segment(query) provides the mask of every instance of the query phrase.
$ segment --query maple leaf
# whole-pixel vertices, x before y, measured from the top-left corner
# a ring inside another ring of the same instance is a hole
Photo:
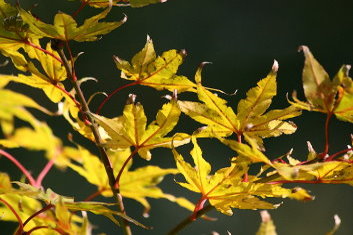
[[[160,3],[166,2],[168,0],[111,0],[91,0],[87,2],[85,0],[81,0],[81,2],[86,3],[91,6],[99,8],[113,6],[124,6],[139,7],[143,7],[151,4]]]
[[[310,111],[316,111],[326,113],[329,115],[335,114],[337,118],[349,122],[353,122],[353,81],[348,75],[350,67],[349,65],[343,65],[335,77],[331,80],[328,74],[319,62],[315,58],[310,51],[308,47],[302,45],[299,49],[303,51],[305,58],[305,62],[302,76],[304,92],[307,102],[304,102],[297,99],[295,91],[293,94],[293,100],[292,104],[302,109]]]
[[[5,135],[10,135],[14,130],[14,116],[24,121],[31,123],[34,127],[38,122],[36,119],[26,108],[33,108],[41,111],[47,114],[52,114],[51,112],[44,108],[29,97],[11,90],[4,89],[0,89],[0,97],[3,97],[0,101],[0,123],[2,130]]]
[[[353,175],[352,171],[353,167],[352,163],[348,162],[338,161],[328,161],[324,162],[319,162],[315,163],[292,166],[282,163],[274,163],[274,167],[277,171],[281,177],[279,177],[272,181],[280,182],[289,180],[293,182],[302,182],[337,184],[346,184],[353,185]]]
[[[35,233],[39,235],[56,234],[54,230],[66,231],[72,234],[79,234],[78,232],[84,229],[88,222],[84,223],[85,219],[73,214],[70,212],[64,209],[65,203],[69,201],[73,202],[73,200],[68,198],[63,197],[49,190],[45,192],[40,189],[35,188],[29,185],[18,182],[13,182],[21,186],[18,188],[13,188],[10,181],[9,177],[3,173],[1,173],[0,180],[0,188],[6,188],[6,190],[0,190],[0,213],[3,215],[1,219],[7,221],[16,221],[20,223],[19,229],[25,231],[29,231],[39,226],[45,226],[45,231],[41,230]],[[54,215],[49,209],[56,206],[56,212]],[[33,216],[40,211],[41,216]],[[42,207],[43,201],[46,206]],[[13,208],[16,213],[15,215],[12,210]]]
[[[0,22],[2,22],[0,25],[0,51],[3,55],[11,58],[15,65],[21,64],[25,61],[25,57],[17,50],[25,46],[29,25],[23,22],[23,21],[18,15],[18,9],[5,2],[4,0],[0,0]],[[19,66],[18,69],[22,69]]]
[[[142,105],[135,102],[136,95],[130,95],[129,99],[124,108],[123,115],[119,117],[111,119],[95,114],[91,114],[97,123],[106,131],[110,138],[106,140],[105,146],[115,149],[123,148],[122,149],[132,146],[136,149],[141,157],[147,160],[151,158],[150,150],[157,147],[166,147],[170,148],[173,137],[164,137],[170,132],[171,132],[179,120],[180,112],[175,96],[169,103],[163,105],[163,106],[158,112],[156,116],[156,120],[147,126],[147,119]],[[174,135],[178,137],[174,141],[174,146],[179,146],[189,142],[189,135],[182,133],[178,133]]]
[[[171,50],[164,52],[161,56],[157,57],[154,48],[152,40],[147,35],[147,41],[144,48],[133,57],[130,63],[116,56],[113,57],[117,67],[121,72],[121,78],[129,80],[133,80],[137,84],[153,87],[158,90],[166,89],[170,91],[178,90],[178,92],[189,91],[195,91],[195,84],[189,80],[184,76],[180,76],[176,75],[178,68],[181,64],[186,54],[184,50],[179,51],[175,50]]]
[[[163,198],[175,202],[181,206],[191,210],[194,205],[184,198],[179,198],[165,193],[156,185],[162,181],[164,176],[170,174],[176,174],[178,169],[162,169],[156,166],[149,166],[138,168],[132,171],[129,170],[133,161],[128,161],[124,172],[121,176],[119,183],[119,189],[123,197],[134,199],[143,205],[147,214],[150,209],[150,205],[146,199],[146,197],[155,198]],[[90,183],[97,186],[100,193],[106,197],[112,197],[112,193],[109,186],[108,179],[105,173],[104,167],[99,158],[81,147],[79,148],[80,158],[72,162],[67,165],[86,179]],[[131,154],[130,149],[125,149],[114,152],[110,152],[109,156],[115,173],[118,174],[124,164]]]
[[[75,202],[73,198],[60,195],[54,192],[50,188],[44,191],[43,187],[39,189],[30,185],[19,182],[15,182],[19,187],[19,189],[13,189],[11,185],[8,185],[7,179],[2,176],[0,186],[5,185],[9,191],[2,193],[4,194],[0,196],[7,201],[21,200],[22,199],[28,203],[29,209],[22,215],[25,217],[29,217],[42,207],[39,201],[43,202],[47,205],[48,209],[55,207],[55,218],[50,212],[47,216],[37,217],[34,218],[35,224],[39,225],[37,220],[53,228],[58,227],[62,230],[67,231],[71,234],[80,234],[76,231],[84,229],[77,226],[77,223],[81,223],[85,227],[82,218],[72,214],[72,212],[81,211],[85,211],[104,216],[108,218],[116,224],[119,225],[119,223],[114,216],[117,215],[136,225],[140,226],[144,228],[149,228],[123,213],[109,209],[108,206],[115,206],[115,203],[93,202],[95,201],[85,202]],[[8,219],[11,220],[12,216]]]
[[[18,62],[14,62],[17,68],[21,68],[22,71],[29,72],[31,75],[19,74],[17,76],[11,75],[0,75],[1,79],[11,80],[11,81],[24,84],[43,90],[47,96],[50,100],[56,103],[62,100],[62,98],[71,99],[68,95],[62,82],[67,78],[66,70],[62,64],[58,59],[58,53],[51,48],[50,43],[47,42],[46,49],[50,54],[43,52],[32,47],[26,46],[25,49],[29,57],[39,62],[41,66],[39,70],[33,61],[26,60]],[[38,41],[31,43],[40,47],[40,45]]]
[[[278,206],[259,199],[259,198],[276,197],[282,198],[287,197],[294,198],[300,200],[307,200],[307,197],[296,194],[290,189],[283,188],[279,185],[274,185],[251,182],[255,179],[249,179],[248,182],[244,182],[244,175],[248,173],[248,166],[249,162],[233,158],[231,162],[231,166],[217,170],[213,175],[210,175],[211,169],[211,165],[203,158],[201,149],[198,145],[195,136],[192,140],[194,147],[190,153],[193,159],[194,167],[187,163],[181,155],[173,148],[173,154],[178,168],[180,172],[184,177],[187,182],[177,182],[182,186],[194,192],[201,193],[201,199],[195,208],[194,213],[202,209],[204,203],[208,200],[210,204],[222,213],[229,215],[233,213],[231,208],[248,209],[272,209]]]
[[[243,99],[238,103],[237,114],[232,108],[227,106],[227,102],[210,91],[201,84],[201,75],[202,69],[205,63],[201,64],[196,73],[195,78],[197,85],[197,91],[199,99],[204,103],[185,101],[179,101],[178,103],[182,112],[183,112],[195,120],[208,126],[200,131],[197,136],[216,137],[226,137],[235,134],[239,141],[243,135],[249,143],[251,141],[261,149],[263,148],[262,138],[278,136],[282,134],[291,134],[296,130],[296,126],[292,123],[283,121],[283,120],[300,115],[299,111],[296,107],[291,106],[281,110],[273,110],[266,112],[270,105],[273,97],[276,95],[276,74],[278,67],[276,60],[272,69],[268,76],[258,82],[257,86],[248,91],[246,99]]]
[[[38,36],[52,38],[64,41],[74,40],[79,42],[88,41],[94,41],[98,39],[98,36],[106,34],[110,32],[126,22],[127,18],[125,16],[121,21],[115,22],[99,22],[100,20],[105,18],[109,12],[111,8],[107,8],[99,14],[85,20],[83,24],[78,27],[77,23],[73,17],[67,14],[63,13],[57,13],[54,18],[54,25],[44,23],[23,9],[19,9],[19,13],[24,22],[29,25],[29,32]]]

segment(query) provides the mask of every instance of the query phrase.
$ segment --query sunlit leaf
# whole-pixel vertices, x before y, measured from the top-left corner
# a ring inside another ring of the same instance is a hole
[[[24,121],[29,122],[32,126],[36,126],[38,122],[37,119],[25,108],[33,108],[41,111],[47,114],[51,114],[50,112],[41,106],[29,97],[26,96],[20,93],[5,89],[0,89],[0,123],[3,131],[5,135],[9,135],[13,132],[14,128],[14,116]],[[0,79],[6,79],[7,75],[1,76],[0,74]]]
[[[171,91],[178,90],[178,92],[189,91],[195,91],[195,84],[183,76],[176,75],[178,69],[187,53],[183,50],[179,51],[175,50],[170,50],[165,52],[160,56],[157,57],[154,48],[152,41],[148,36],[144,48],[133,57],[130,63],[116,56],[113,57],[117,67],[121,72],[121,78],[134,81],[138,84],[152,87],[158,90],[166,89]]]
[[[287,197],[301,200],[305,200],[298,195],[294,195],[291,189],[282,188],[279,184],[275,185],[251,182],[256,179],[252,177],[245,180],[243,179],[248,173],[248,169],[249,161],[244,161],[236,158],[232,159],[231,166],[217,170],[213,175],[210,174],[211,170],[210,164],[203,159],[201,149],[198,145],[195,138],[193,138],[194,149],[190,152],[195,165],[194,167],[184,160],[184,159],[174,148],[173,151],[174,157],[180,172],[184,177],[187,182],[177,182],[182,186],[190,190],[202,194],[201,199],[195,208],[194,212],[196,212],[202,208],[204,201],[208,200],[211,205],[221,212],[228,215],[232,215],[232,211],[231,208],[248,209],[272,209],[279,206],[259,199],[261,198],[276,197],[282,198]]]
[[[174,140],[173,145],[178,146],[187,143],[189,140],[189,135],[181,133],[176,134],[177,138],[173,139],[173,137],[165,137],[168,133],[172,131],[179,119],[180,114],[180,110],[176,101],[174,98],[168,103],[163,105],[163,106],[158,112],[156,116],[156,120],[148,125],[147,124],[147,119],[142,105],[135,102],[135,96],[131,95],[127,105],[125,107],[122,116],[111,119],[100,116],[95,114],[91,114],[97,122],[108,134],[111,138],[106,140],[105,146],[115,149],[121,149],[133,146],[138,150],[139,155],[147,160],[151,158],[150,148],[151,149],[158,147],[166,147],[170,148],[172,144],[172,140]]]
[[[125,16],[121,21],[115,22],[99,22],[100,20],[105,18],[109,12],[111,8],[108,8],[103,11],[97,15],[87,19],[84,22],[81,26],[77,26],[77,23],[73,17],[67,14],[63,13],[57,13],[55,16],[53,25],[45,23],[39,20],[35,17],[26,11],[22,9],[19,10],[20,15],[24,22],[26,22],[29,26],[29,31],[34,34],[56,39],[64,41],[74,40],[79,42],[86,41],[93,41],[97,40],[100,35],[107,34],[121,25],[127,20]]]
[[[129,161],[123,173],[119,182],[119,189],[123,197],[131,198],[137,201],[143,205],[147,214],[150,209],[150,205],[146,198],[164,198],[180,205],[188,209],[191,209],[192,205],[189,201],[183,198],[178,198],[172,195],[164,193],[157,185],[162,181],[165,175],[178,173],[177,169],[163,169],[156,166],[147,166],[135,169],[136,170],[128,170],[133,162]],[[80,159],[74,156],[77,162],[70,163],[69,166],[75,171],[82,176],[89,182],[97,186],[99,191],[103,196],[112,197],[112,193],[110,189],[107,177],[105,173],[104,167],[97,156],[93,155],[86,150],[82,148],[80,150]],[[130,150],[127,149],[123,151],[110,152],[109,156],[115,173],[117,175],[124,163],[131,154]]]
[[[303,72],[303,86],[305,95],[307,102],[305,102],[298,100],[295,92],[293,95],[293,102],[289,102],[295,106],[302,109],[326,113],[329,115],[334,114],[340,119],[344,121],[353,122],[353,82],[348,74],[351,66],[347,65],[343,65],[334,78],[330,79],[328,74],[311,53],[308,47],[302,45],[300,49],[304,52],[305,62]]]
[[[271,110],[266,112],[270,105],[273,97],[276,95],[276,82],[275,78],[278,67],[276,60],[272,69],[268,76],[258,82],[257,87],[253,88],[248,91],[246,99],[242,99],[238,105],[237,113],[230,107],[228,106],[226,101],[210,91],[201,84],[201,73],[204,63],[199,67],[194,78],[197,84],[197,91],[199,99],[204,103],[185,101],[178,101],[181,110],[186,114],[195,120],[208,126],[198,131],[198,136],[209,137],[226,137],[235,134],[238,140],[244,136],[246,140],[254,143],[259,149],[263,149],[262,138],[278,136],[282,134],[291,134],[296,130],[296,126],[292,123],[283,121],[284,120],[300,115],[300,111],[296,107],[292,106],[281,110]]]
[[[276,182],[282,182],[288,180],[297,182],[318,183],[341,184],[346,184],[353,185],[353,175],[352,171],[353,167],[351,163],[347,162],[339,161],[327,161],[325,162],[319,162],[315,163],[292,166],[282,163],[274,163],[274,167],[283,178],[277,178]]]

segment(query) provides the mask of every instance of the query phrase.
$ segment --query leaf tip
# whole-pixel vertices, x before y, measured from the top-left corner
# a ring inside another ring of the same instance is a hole
[[[129,105],[130,104],[134,104],[136,100],[136,95],[134,94],[129,94],[126,104]]]
[[[314,153],[316,152],[313,147],[310,141],[307,141],[307,143],[308,151]]]
[[[272,67],[272,72],[276,73],[278,71],[279,67],[278,61],[276,60],[274,60]]]
[[[122,24],[126,23],[128,18],[126,14],[123,13],[124,16],[122,20],[121,21]]]
[[[271,217],[267,210],[263,210],[259,212],[261,213],[260,214],[262,222],[267,222],[271,221]]]
[[[152,38],[147,34],[146,40],[148,43],[152,43]]]
[[[181,49],[179,52],[179,53],[182,57],[186,57],[187,55],[187,51],[185,49]]]
[[[349,77],[347,76],[349,76],[349,72],[351,68],[351,65],[343,65],[344,69],[344,72],[345,76]]]
[[[201,64],[199,65],[195,75],[195,79],[196,83],[201,83],[201,75],[203,68],[206,64],[211,64],[211,62],[201,62],[203,63],[199,63]]]
[[[120,60],[122,59],[117,56],[113,55],[113,58],[114,62],[119,64],[119,62],[120,64],[122,60]]]
[[[335,226],[337,226],[337,227],[341,224],[341,220],[339,216],[336,214],[334,216]]]
[[[310,52],[309,48],[305,45],[301,45],[300,47],[299,45],[298,52],[299,52],[303,51],[304,55],[309,54],[307,53],[311,53]]]

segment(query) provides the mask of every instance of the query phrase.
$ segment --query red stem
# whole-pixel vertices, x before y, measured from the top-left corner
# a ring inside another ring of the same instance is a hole
[[[303,183],[314,184],[323,183],[323,181],[321,180],[281,180],[277,181],[267,182],[267,184],[277,184],[292,183]]]
[[[336,156],[346,153],[350,151],[353,151],[353,148],[347,148],[349,149],[345,149],[333,154],[328,157],[325,161],[332,161]]]
[[[24,40],[24,43],[30,46],[43,52],[51,56],[55,59],[62,64],[63,63],[61,59],[51,52],[50,52],[39,46],[34,44],[31,42],[26,40],[25,42]]]
[[[30,235],[33,232],[40,229],[48,229],[53,230],[57,232],[62,235],[68,234],[64,232],[60,229],[54,228],[52,228],[48,226],[38,226],[36,227],[35,227],[25,233],[26,235]]]
[[[72,79],[74,83],[75,81],[76,83],[77,79],[75,71],[75,64],[74,64],[75,62],[72,51],[69,45],[69,41],[65,41],[65,45],[67,50],[69,54],[69,56],[71,63],[71,67]]]
[[[58,84],[53,84],[55,87],[59,89],[63,92],[74,102],[77,107],[81,110],[81,106],[79,102],[65,89],[63,87],[56,85]]]
[[[55,156],[54,158],[50,159],[40,173],[37,178],[36,183],[36,187],[39,188],[41,187],[43,179],[44,179],[47,174],[53,166],[55,162],[55,158],[56,160]]]
[[[194,221],[195,220],[196,220],[198,212],[203,209],[205,203],[208,199],[208,198],[204,196],[203,195],[195,206],[194,210],[191,216],[190,215],[190,220]]]
[[[23,226],[24,226],[21,219],[19,215],[13,207],[5,200],[1,198],[0,197],[0,201],[6,205],[12,212],[15,216],[19,224],[19,228],[16,233],[17,234],[18,232],[22,232],[23,230]]]
[[[329,123],[331,118],[333,114],[334,113],[331,112],[327,113],[325,124],[325,146],[323,156],[324,157],[328,154],[329,150]]]
[[[111,99],[111,97],[120,91],[128,87],[133,86],[139,84],[139,81],[137,81],[127,84],[124,85],[116,89],[112,92],[103,100],[99,106],[96,111],[96,114],[100,114],[101,110],[106,103]]]
[[[120,169],[118,174],[115,180],[115,187],[119,188],[120,185],[119,184],[121,176],[128,163],[138,151],[138,148],[135,148],[133,152],[130,155],[125,161]]]
[[[35,217],[40,214],[54,207],[54,205],[50,204],[47,205],[38,211],[36,212],[26,219],[27,220],[23,223],[23,227]]]
[[[73,18],[75,18],[82,10],[89,2],[91,0],[86,0],[88,1],[82,1],[80,6],[72,15]]]
[[[239,133],[237,135],[237,141],[240,143],[242,143],[242,135],[243,134]]]
[[[83,200],[86,201],[90,201],[96,197],[100,195],[102,195],[100,194],[106,190],[108,189],[105,188],[103,188],[99,190],[90,195],[85,199]]]
[[[36,182],[34,178],[31,175],[27,169],[15,158],[10,154],[1,149],[0,150],[0,155],[2,155],[8,159],[19,168],[26,177],[31,185],[35,187],[36,186]]]

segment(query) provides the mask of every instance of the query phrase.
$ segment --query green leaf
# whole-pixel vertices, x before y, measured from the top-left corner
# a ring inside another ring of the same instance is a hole
[[[57,13],[55,16],[53,25],[44,23],[26,11],[22,9],[19,10],[20,15],[24,22],[26,22],[29,26],[29,31],[33,34],[56,39],[64,41],[74,40],[79,42],[88,41],[94,41],[98,39],[100,35],[107,34],[121,25],[127,21],[125,16],[121,21],[117,22],[99,22],[100,20],[105,18],[109,12],[111,8],[107,8],[99,14],[90,18],[86,19],[82,26],[77,26],[77,23],[73,17],[67,14],[63,13]]]

